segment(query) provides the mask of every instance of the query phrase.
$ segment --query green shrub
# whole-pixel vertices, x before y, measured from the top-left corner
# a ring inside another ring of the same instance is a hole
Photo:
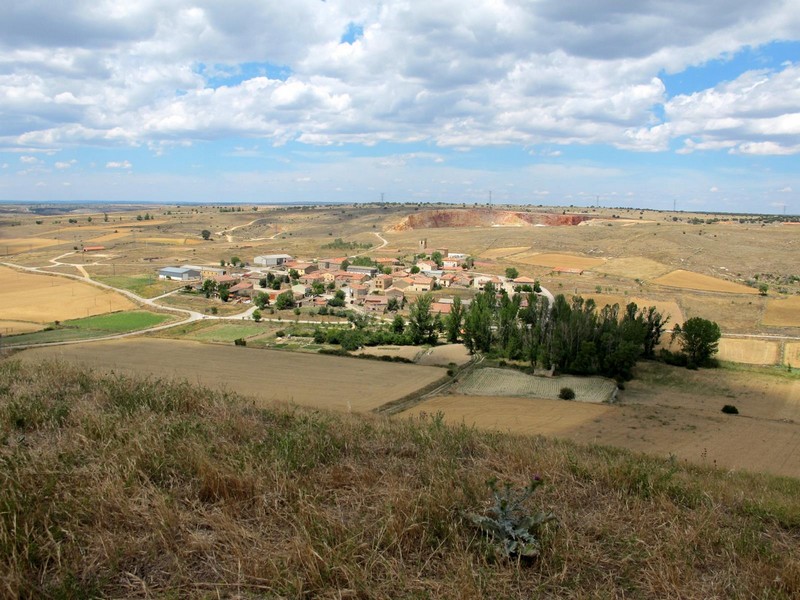
[[[237,346],[246,346],[246,340],[243,338],[238,338],[234,340],[234,344]]]
[[[737,408],[733,405],[731,405],[727,404],[723,406],[722,411],[723,413],[728,414],[736,415],[740,413],[739,412]]]
[[[565,400],[573,400],[575,397],[575,393],[573,389],[569,387],[562,387],[559,393],[559,398]]]

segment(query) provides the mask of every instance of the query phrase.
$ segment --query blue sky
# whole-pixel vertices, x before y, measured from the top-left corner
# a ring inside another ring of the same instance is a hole
[[[271,4],[255,0],[142,0],[138,2],[72,0],[61,4],[32,0],[11,6],[0,25],[0,199],[34,201],[123,200],[127,201],[276,202],[389,201],[487,202],[490,192],[495,202],[576,206],[601,205],[730,212],[800,213],[800,11],[797,0],[670,2],[511,1],[477,2],[323,2],[315,0]]]

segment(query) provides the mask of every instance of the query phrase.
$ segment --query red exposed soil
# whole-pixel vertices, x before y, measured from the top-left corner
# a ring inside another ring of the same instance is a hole
[[[528,227],[536,225],[576,225],[593,217],[582,215],[559,215],[555,214],[489,210],[485,209],[452,209],[448,210],[434,210],[422,211],[409,215],[392,227],[390,231],[405,231],[415,229],[458,227],[492,226],[511,227]]]

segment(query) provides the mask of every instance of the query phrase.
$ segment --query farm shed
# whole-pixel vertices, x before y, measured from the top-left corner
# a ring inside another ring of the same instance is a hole
[[[105,246],[99,245],[95,245],[93,246],[87,246],[83,247],[83,252],[90,252],[101,251],[106,249]]]
[[[373,277],[377,274],[378,270],[376,267],[370,266],[362,266],[352,265],[347,267],[347,272],[350,273],[360,274],[364,274],[370,277]]]
[[[189,280],[200,279],[200,274],[199,270],[188,267],[164,267],[158,271],[159,279],[166,280],[188,281]]]
[[[254,257],[254,264],[260,266],[280,266],[287,262],[292,261],[293,257],[287,254],[273,254],[269,255],[262,255]]]

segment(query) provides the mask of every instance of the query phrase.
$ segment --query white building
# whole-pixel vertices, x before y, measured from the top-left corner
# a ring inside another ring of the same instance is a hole
[[[262,255],[254,257],[254,264],[260,266],[268,267],[269,266],[279,266],[285,263],[293,260],[293,257],[287,254],[275,254],[271,255]]]

